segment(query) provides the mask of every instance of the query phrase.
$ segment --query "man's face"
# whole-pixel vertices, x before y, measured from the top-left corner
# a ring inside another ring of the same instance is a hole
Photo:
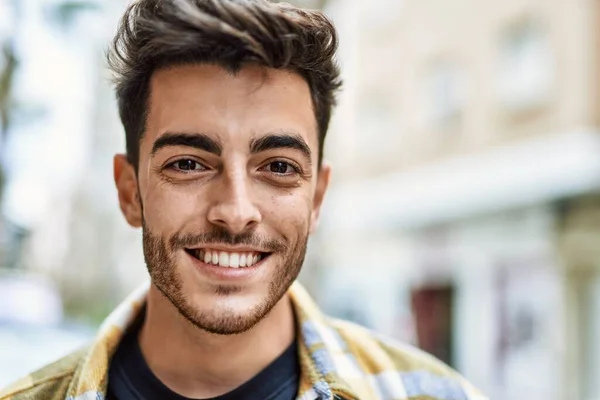
[[[315,227],[320,206],[329,178],[329,168],[317,169],[318,151],[317,127],[308,85],[298,74],[247,65],[234,75],[215,65],[192,65],[156,71],[151,80],[147,128],[140,145],[140,159],[137,180],[132,166],[121,156],[115,157],[115,175],[122,209],[130,224],[143,227],[144,255],[153,284],[177,309],[183,316],[200,328],[213,333],[231,334],[245,331],[261,320],[282,297],[299,273],[305,254],[308,235]]]

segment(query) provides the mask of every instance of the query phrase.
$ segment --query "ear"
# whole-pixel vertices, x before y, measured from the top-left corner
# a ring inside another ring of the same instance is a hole
[[[118,194],[119,202],[121,210],[127,221],[132,227],[137,228],[141,227],[142,223],[142,211],[141,202],[138,191],[137,177],[133,166],[124,154],[118,154],[114,156],[113,165],[114,179]]]
[[[310,224],[310,233],[313,233],[317,228],[320,216],[320,212],[323,201],[330,181],[331,169],[330,165],[323,163],[318,171],[316,188],[313,200],[313,206]]]

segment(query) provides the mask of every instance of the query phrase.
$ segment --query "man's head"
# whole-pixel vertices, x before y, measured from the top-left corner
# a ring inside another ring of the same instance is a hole
[[[108,58],[116,75],[118,106],[126,134],[127,156],[115,156],[115,177],[122,211],[131,225],[143,228],[144,254],[153,284],[191,323],[210,332],[226,334],[243,332],[261,320],[281,298],[298,274],[304,258],[308,235],[315,227],[329,177],[329,167],[322,165],[323,145],[340,80],[334,57],[337,44],[335,29],[323,14],[263,0],[139,0],[127,9]]]

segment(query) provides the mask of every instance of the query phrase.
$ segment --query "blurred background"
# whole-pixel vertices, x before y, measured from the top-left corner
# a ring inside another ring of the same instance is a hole
[[[327,198],[319,232],[312,239],[301,279],[328,314],[349,319],[425,349],[457,369],[493,399],[600,400],[600,3],[594,0],[396,0],[306,0],[293,3],[324,9],[337,25],[341,42],[339,57],[345,84],[328,138],[326,157],[334,166],[333,185]],[[140,233],[129,228],[120,214],[112,181],[112,154],[124,151],[124,138],[103,56],[126,0],[0,0],[0,386],[90,339],[99,323],[129,292],[146,279]]]

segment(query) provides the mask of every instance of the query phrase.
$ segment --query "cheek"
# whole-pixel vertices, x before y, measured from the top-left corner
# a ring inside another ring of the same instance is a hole
[[[276,229],[285,231],[291,228],[295,230],[302,230],[309,225],[312,208],[312,204],[311,197],[303,193],[301,194],[292,192],[274,195],[265,200],[265,205],[263,215],[263,220],[274,223]]]
[[[172,230],[179,230],[183,226],[192,221],[196,220],[198,215],[202,213],[201,204],[206,204],[200,197],[199,193],[188,190],[181,190],[181,188],[166,187],[166,185],[158,184],[148,188],[146,195],[144,205],[144,217],[148,225],[154,227],[169,231]]]

